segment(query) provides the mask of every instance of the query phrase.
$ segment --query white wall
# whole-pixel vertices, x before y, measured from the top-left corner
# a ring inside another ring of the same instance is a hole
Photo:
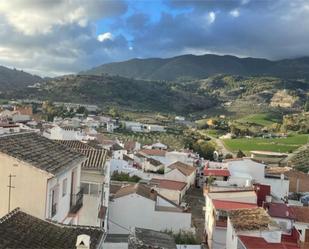
[[[271,194],[275,195],[276,197],[283,198],[283,197],[288,196],[289,190],[289,180],[285,180],[270,178],[265,178],[262,182],[263,184],[270,185],[271,187]]]
[[[189,230],[191,227],[191,213],[173,212],[155,211],[155,202],[149,199],[140,196],[136,194],[132,194],[119,198],[115,199],[109,203],[109,233],[120,234],[127,234],[131,228],[136,227],[146,228],[155,230],[159,231],[167,229],[171,229],[176,231],[181,229],[185,230]],[[116,224],[121,225],[117,226]]]
[[[239,172],[241,174],[248,174],[254,179],[258,180],[262,180],[264,179],[265,169],[265,165],[260,163],[255,162],[250,159],[246,159],[246,158],[241,160],[227,161],[229,172],[230,170],[231,175],[236,177],[239,176]]]

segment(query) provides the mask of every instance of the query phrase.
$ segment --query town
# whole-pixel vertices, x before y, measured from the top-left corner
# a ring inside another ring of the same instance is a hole
[[[159,140],[152,143],[145,143],[120,135],[119,130],[126,134],[142,134],[155,135],[168,132],[172,123],[187,127],[192,125],[192,121],[186,121],[185,117],[175,117],[173,122],[164,122],[160,125],[123,120],[117,117],[101,112],[97,106],[67,103],[37,103],[14,101],[2,105],[0,115],[0,183],[0,248],[116,248],[189,248],[232,249],[279,248],[285,249],[308,248],[309,238],[309,175],[292,168],[291,164],[295,156],[291,158],[283,153],[260,151],[251,151],[250,157],[238,152],[236,156],[226,155],[221,151],[213,151],[213,159],[204,158],[197,152],[188,148],[175,149]],[[46,106],[61,106],[61,110],[70,111],[70,116],[64,117],[50,116],[43,112]]]

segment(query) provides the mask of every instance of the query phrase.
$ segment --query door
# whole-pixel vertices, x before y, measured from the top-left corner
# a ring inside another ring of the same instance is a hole
[[[70,202],[70,206],[72,206],[74,201],[73,199],[75,194],[77,193],[75,193],[76,187],[76,175],[75,170],[73,170],[71,176],[71,189],[70,196],[71,194]]]

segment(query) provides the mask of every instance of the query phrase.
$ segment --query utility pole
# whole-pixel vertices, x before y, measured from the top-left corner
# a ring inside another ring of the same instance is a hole
[[[11,197],[11,189],[16,187],[12,185],[12,178],[17,176],[15,175],[10,174],[8,177],[9,177],[9,183],[8,187],[9,189],[8,204],[8,214],[10,211]]]

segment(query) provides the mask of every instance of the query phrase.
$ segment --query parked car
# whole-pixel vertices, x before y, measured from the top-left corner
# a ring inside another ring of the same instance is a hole
[[[306,195],[300,198],[301,203],[305,205],[309,205],[309,195]]]

